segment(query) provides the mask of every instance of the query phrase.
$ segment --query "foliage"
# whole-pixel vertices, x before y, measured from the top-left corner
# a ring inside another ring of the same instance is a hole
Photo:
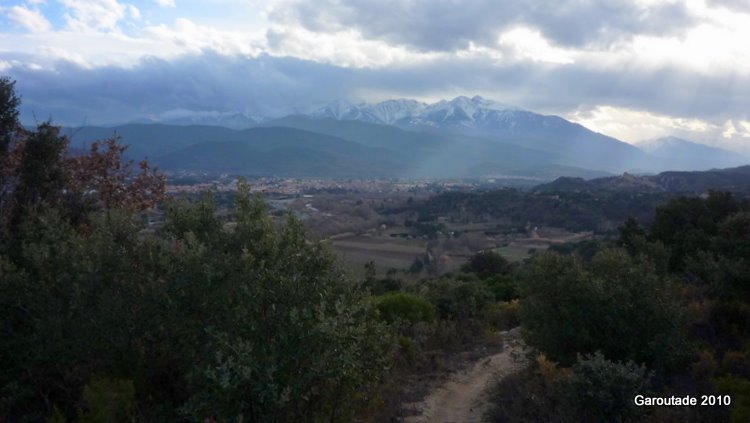
[[[483,282],[492,293],[496,301],[510,301],[518,298],[519,297],[517,281],[516,281],[515,277],[508,275],[497,275],[485,279]]]
[[[18,108],[20,105],[20,99],[15,92],[15,82],[6,77],[0,77],[0,162],[4,160],[5,156],[12,141],[15,133],[18,129]]]
[[[642,365],[637,365],[632,362],[621,363],[607,360],[599,351],[591,355],[579,356],[568,379],[564,381],[561,387],[564,413],[569,416],[567,420],[571,422],[630,422],[639,421],[644,412],[643,407],[634,406],[633,399],[637,394],[648,395],[650,381],[652,374]]]
[[[589,267],[584,267],[577,258],[549,253],[537,257],[526,270],[520,285],[522,296],[521,315],[526,342],[566,365],[574,364],[577,354],[600,351],[608,357],[618,360],[646,363],[649,367],[657,369],[676,369],[686,358],[686,339],[677,303],[672,298],[668,281],[657,275],[651,263],[632,259],[622,250],[605,250],[597,255]]]
[[[683,270],[688,257],[708,248],[711,244],[711,238],[717,235],[719,230],[719,224],[729,216],[739,210],[740,206],[731,194],[712,191],[706,199],[695,197],[679,197],[660,207],[656,211],[653,223],[648,236],[669,246],[671,250],[669,265],[671,271],[676,272]]]
[[[307,241],[301,224],[291,216],[279,225],[271,221],[262,198],[250,198],[248,186],[241,184],[233,226],[218,219],[210,196],[196,203],[174,202],[167,205],[164,229],[147,228],[137,212],[160,201],[164,178],[143,164],[139,174],[129,174],[129,164],[122,161],[123,148],[113,140],[95,144],[88,156],[68,157],[66,140],[54,126],[45,123],[32,132],[14,133],[10,154],[2,163],[2,241],[0,245],[0,356],[0,420],[11,421],[131,421],[351,421],[357,412],[374,401],[372,388],[380,382],[389,364],[394,339],[386,325],[378,321],[375,308],[336,267],[332,255],[321,244]]]
[[[388,294],[375,298],[376,306],[382,318],[389,323],[397,322],[401,322],[413,324],[420,322],[432,322],[435,318],[435,309],[431,303],[422,297],[416,295],[400,292]]]
[[[140,162],[138,174],[132,173],[133,162],[123,160],[123,154],[127,147],[120,144],[117,138],[94,142],[88,154],[68,155],[69,139],[60,134],[60,129],[48,122],[40,124],[35,131],[26,130],[17,121],[17,108],[20,103],[14,92],[13,83],[6,79],[0,79],[0,164],[0,235],[7,239],[12,238],[26,209],[41,203],[56,207],[76,225],[85,225],[88,213],[109,208],[121,208],[133,211],[142,211],[153,207],[163,199],[165,184],[164,176],[145,161]]]
[[[291,219],[278,231],[269,222],[261,200],[250,201],[247,194],[238,197],[238,223],[232,232],[217,224],[206,225],[210,199],[196,206],[172,206],[165,232],[147,236],[126,212],[110,212],[92,221],[90,230],[81,234],[52,208],[25,216],[20,232],[24,249],[15,264],[2,260],[2,329],[13,334],[0,350],[7,366],[0,381],[6,401],[0,413],[6,416],[31,416],[55,406],[71,417],[82,402],[81,392],[97,373],[134,380],[142,419],[173,419],[177,408],[196,421],[204,418],[299,421],[320,420],[348,421],[356,410],[371,400],[368,387],[379,381],[387,364],[390,338],[374,317],[374,310],[353,291],[333,265],[331,256],[318,245],[306,243],[299,223]]]
[[[516,189],[503,188],[492,190],[473,192],[445,192],[423,201],[415,201],[410,205],[385,211],[392,213],[400,213],[406,210],[417,213],[422,216],[443,216],[455,221],[482,221],[488,217],[509,219],[514,226],[525,226],[529,221],[535,225],[558,227],[574,231],[594,230],[600,232],[613,232],[622,221],[631,216],[642,222],[647,222],[651,220],[655,208],[676,194],[664,193],[646,193],[611,190],[605,190],[594,192],[565,192],[553,193],[528,192]]]
[[[485,318],[488,324],[493,328],[497,330],[508,330],[516,327],[520,325],[520,301],[517,299],[509,301],[493,304],[488,307],[485,313]]]
[[[439,315],[442,319],[459,320],[474,320],[480,317],[485,309],[493,301],[493,296],[486,286],[480,282],[472,281],[460,281],[448,279],[440,279],[428,283],[425,288],[427,289],[426,296],[435,306]]]
[[[561,367],[555,362],[550,360],[543,354],[538,356],[536,362],[524,373],[506,378],[493,388],[492,394],[497,398],[485,417],[493,423],[508,422],[550,422],[561,423],[614,422],[642,422],[646,409],[634,406],[633,399],[637,393],[647,395],[650,391],[652,374],[644,367],[631,362],[623,363],[609,361],[599,352],[591,355],[579,356],[572,368]]]
[[[475,274],[481,279],[486,279],[495,276],[502,275],[506,275],[510,273],[512,269],[510,263],[501,255],[493,251],[490,250],[486,251],[481,251],[473,255],[461,268],[462,271]]]
[[[750,378],[742,378],[734,376],[725,376],[718,379],[718,388],[721,393],[730,395],[732,402],[730,419],[731,423],[738,423],[750,421]]]
[[[134,412],[135,388],[132,380],[123,380],[107,378],[93,378],[84,388],[83,395],[83,399],[86,404],[88,411],[76,419],[76,423],[96,423],[101,422],[124,423],[130,422],[134,420]]]
[[[574,254],[578,256],[582,260],[587,263],[590,263],[594,256],[601,250],[607,246],[607,243],[596,239],[592,239],[590,240],[585,240],[577,242],[567,242],[560,244],[551,245],[548,250],[549,251],[565,255]]]

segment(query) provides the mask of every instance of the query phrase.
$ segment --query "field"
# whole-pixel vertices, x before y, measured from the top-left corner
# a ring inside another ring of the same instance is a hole
[[[329,241],[335,251],[353,270],[364,269],[364,264],[370,261],[374,262],[379,272],[385,272],[390,269],[404,270],[409,268],[417,257],[425,253],[426,244],[422,239],[406,240],[385,236],[369,235],[371,234],[359,235],[347,233],[333,237]]]
[[[519,262],[528,258],[535,252],[546,250],[552,245],[593,238],[593,234],[589,232],[575,233],[556,228],[530,226],[526,228],[513,226],[508,219],[501,218],[484,220],[476,222],[452,222],[442,217],[431,223],[436,225],[434,232],[426,233],[415,223],[417,216],[410,214],[381,214],[378,206],[390,201],[406,201],[406,198],[385,198],[381,195],[351,194],[310,196],[283,204],[300,215],[308,228],[331,247],[345,265],[355,274],[362,274],[365,264],[372,261],[380,275],[393,270],[407,273],[416,260],[420,260],[431,274],[440,274],[456,271],[473,254],[479,251],[491,249],[499,253],[511,261]]]

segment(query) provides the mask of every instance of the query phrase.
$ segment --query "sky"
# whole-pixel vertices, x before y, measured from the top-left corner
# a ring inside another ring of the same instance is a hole
[[[341,99],[371,102],[394,98],[413,98],[429,102],[463,95],[484,97],[545,114],[555,114],[630,143],[673,135],[750,154],[750,0],[266,0],[0,0],[0,74],[14,78],[23,101],[22,118],[27,122],[51,119],[63,125],[109,124],[184,114],[240,112],[251,115],[275,116]]]

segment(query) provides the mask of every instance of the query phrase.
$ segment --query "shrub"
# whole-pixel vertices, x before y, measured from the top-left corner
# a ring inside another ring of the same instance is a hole
[[[509,275],[498,275],[487,278],[483,282],[494,296],[495,300],[500,301],[510,301],[518,298],[519,297],[517,284],[515,278]]]
[[[637,365],[632,362],[621,363],[607,360],[599,351],[590,355],[580,356],[573,367],[569,378],[563,382],[560,388],[562,393],[562,413],[568,417],[566,421],[583,423],[590,422],[634,422],[640,420],[645,408],[635,406],[633,399],[637,394],[647,395],[652,374],[642,365]]]
[[[526,270],[521,282],[521,318],[527,343],[566,365],[574,364],[578,353],[593,353],[600,350],[606,356],[616,360],[645,363],[655,369],[677,369],[690,357],[684,325],[676,300],[672,298],[668,281],[658,275],[648,262],[633,259],[621,250],[606,250],[596,256],[590,267],[584,268],[578,258],[551,253],[538,256]]]
[[[400,292],[380,296],[382,297],[376,297],[376,307],[384,320],[390,323],[396,322],[414,324],[420,322],[430,322],[434,320],[435,316],[435,310],[432,304],[424,298],[416,295]]]
[[[481,316],[485,309],[493,300],[493,295],[484,284],[474,281],[469,281],[465,282],[446,279],[431,281],[427,286],[427,297],[435,306],[439,315],[443,319],[468,320],[476,319]]]
[[[750,421],[750,379],[731,376],[726,376],[718,379],[718,384],[719,392],[730,395],[732,400],[730,419],[731,423],[741,423]]]
[[[486,251],[482,251],[475,254],[461,268],[462,271],[475,274],[481,279],[485,279],[497,275],[507,275],[511,270],[511,265],[503,256],[493,251],[490,250]]]

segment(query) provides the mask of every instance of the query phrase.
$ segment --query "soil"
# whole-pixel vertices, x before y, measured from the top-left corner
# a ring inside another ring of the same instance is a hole
[[[420,411],[419,415],[407,417],[403,422],[410,423],[467,423],[480,422],[490,402],[485,393],[491,385],[506,376],[522,369],[525,365],[523,347],[518,329],[503,333],[504,347],[502,352],[479,358],[467,366],[464,370],[451,374],[442,384],[432,391],[421,401],[413,406]]]

